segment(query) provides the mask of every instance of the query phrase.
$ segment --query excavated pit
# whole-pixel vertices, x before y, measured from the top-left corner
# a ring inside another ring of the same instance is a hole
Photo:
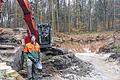
[[[84,79],[83,80],[89,80],[85,78],[86,76],[90,76],[92,72],[93,73],[94,73],[94,69],[93,65],[89,62],[86,62],[75,56],[75,53],[78,52],[84,52],[84,48],[87,47],[93,52],[100,53],[102,49],[103,52],[106,49],[110,50],[113,46],[114,40],[112,35],[111,35],[106,38],[106,36],[101,35],[97,35],[94,37],[95,36],[90,37],[88,36],[84,38],[81,36],[67,36],[63,34],[62,35],[58,35],[54,40],[55,40],[54,45],[54,47],[61,47],[64,49],[63,51],[62,55],[61,53],[54,53],[52,53],[57,55],[48,55],[43,57],[47,59],[45,59],[42,61],[43,65],[43,67],[42,71],[38,71],[37,75],[36,76],[36,80],[71,80],[82,80],[83,77]],[[22,65],[17,65],[20,64],[21,64],[21,49],[19,45],[17,44],[17,40],[12,36],[14,36],[13,33],[11,33],[7,34],[7,33],[3,31],[4,32],[0,33],[0,62],[7,62],[8,65],[12,66],[12,68],[18,71],[19,70],[20,70]],[[115,57],[116,59],[116,55],[114,55],[109,56],[113,58]],[[73,52],[69,51],[68,49],[72,49]],[[24,74],[20,74],[24,77],[25,72]],[[103,43],[103,45],[100,44]],[[86,45],[89,44],[91,45]],[[112,43],[112,47],[111,45]],[[63,48],[67,48],[65,49]],[[117,57],[118,59],[118,56]]]
[[[62,54],[61,55],[59,54],[60,55],[55,55],[50,58],[46,60],[42,61],[43,67],[43,68],[40,72],[39,70],[35,77],[37,78],[34,80],[40,80],[38,79],[43,80],[75,80],[71,78],[73,77],[69,77],[71,76],[75,77],[73,78],[81,79],[79,78],[84,77],[88,75],[94,70],[92,64],[88,62],[86,62],[78,58],[74,55],[74,53],[68,51],[67,53],[66,49],[64,49]],[[23,76],[26,74],[22,74]],[[43,56],[46,57],[48,56]],[[54,54],[56,54],[55,52]]]

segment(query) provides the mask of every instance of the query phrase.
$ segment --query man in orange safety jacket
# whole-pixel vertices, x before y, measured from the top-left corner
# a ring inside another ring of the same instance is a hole
[[[31,42],[27,43],[25,46],[24,50],[23,50],[25,57],[27,69],[27,73],[28,77],[29,80],[33,80],[33,68],[34,70],[33,66],[38,67],[40,67],[37,69],[42,69],[42,64],[39,65],[40,59],[40,46],[36,41],[36,39],[34,35],[32,35],[31,38]]]

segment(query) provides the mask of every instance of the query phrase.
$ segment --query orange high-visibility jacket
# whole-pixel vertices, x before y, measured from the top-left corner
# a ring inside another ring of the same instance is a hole
[[[34,44],[33,44],[30,42],[26,44],[24,50],[22,50],[26,53],[30,52],[31,53],[35,51],[35,52],[40,53],[40,45],[38,43]]]

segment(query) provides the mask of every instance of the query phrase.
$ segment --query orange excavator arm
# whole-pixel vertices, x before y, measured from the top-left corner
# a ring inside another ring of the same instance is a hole
[[[17,0],[19,4],[23,11],[24,15],[24,19],[27,25],[28,25],[29,32],[28,35],[30,40],[30,35],[33,34],[35,35],[37,42],[38,40],[38,31],[36,23],[32,14],[32,11],[31,6],[28,0]]]

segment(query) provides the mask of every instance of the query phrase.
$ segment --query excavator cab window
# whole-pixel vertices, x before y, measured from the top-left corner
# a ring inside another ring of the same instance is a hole
[[[39,43],[41,47],[42,48],[46,48],[51,47],[51,39],[52,41],[51,36],[51,26],[47,24],[38,24],[38,28],[39,38]]]

